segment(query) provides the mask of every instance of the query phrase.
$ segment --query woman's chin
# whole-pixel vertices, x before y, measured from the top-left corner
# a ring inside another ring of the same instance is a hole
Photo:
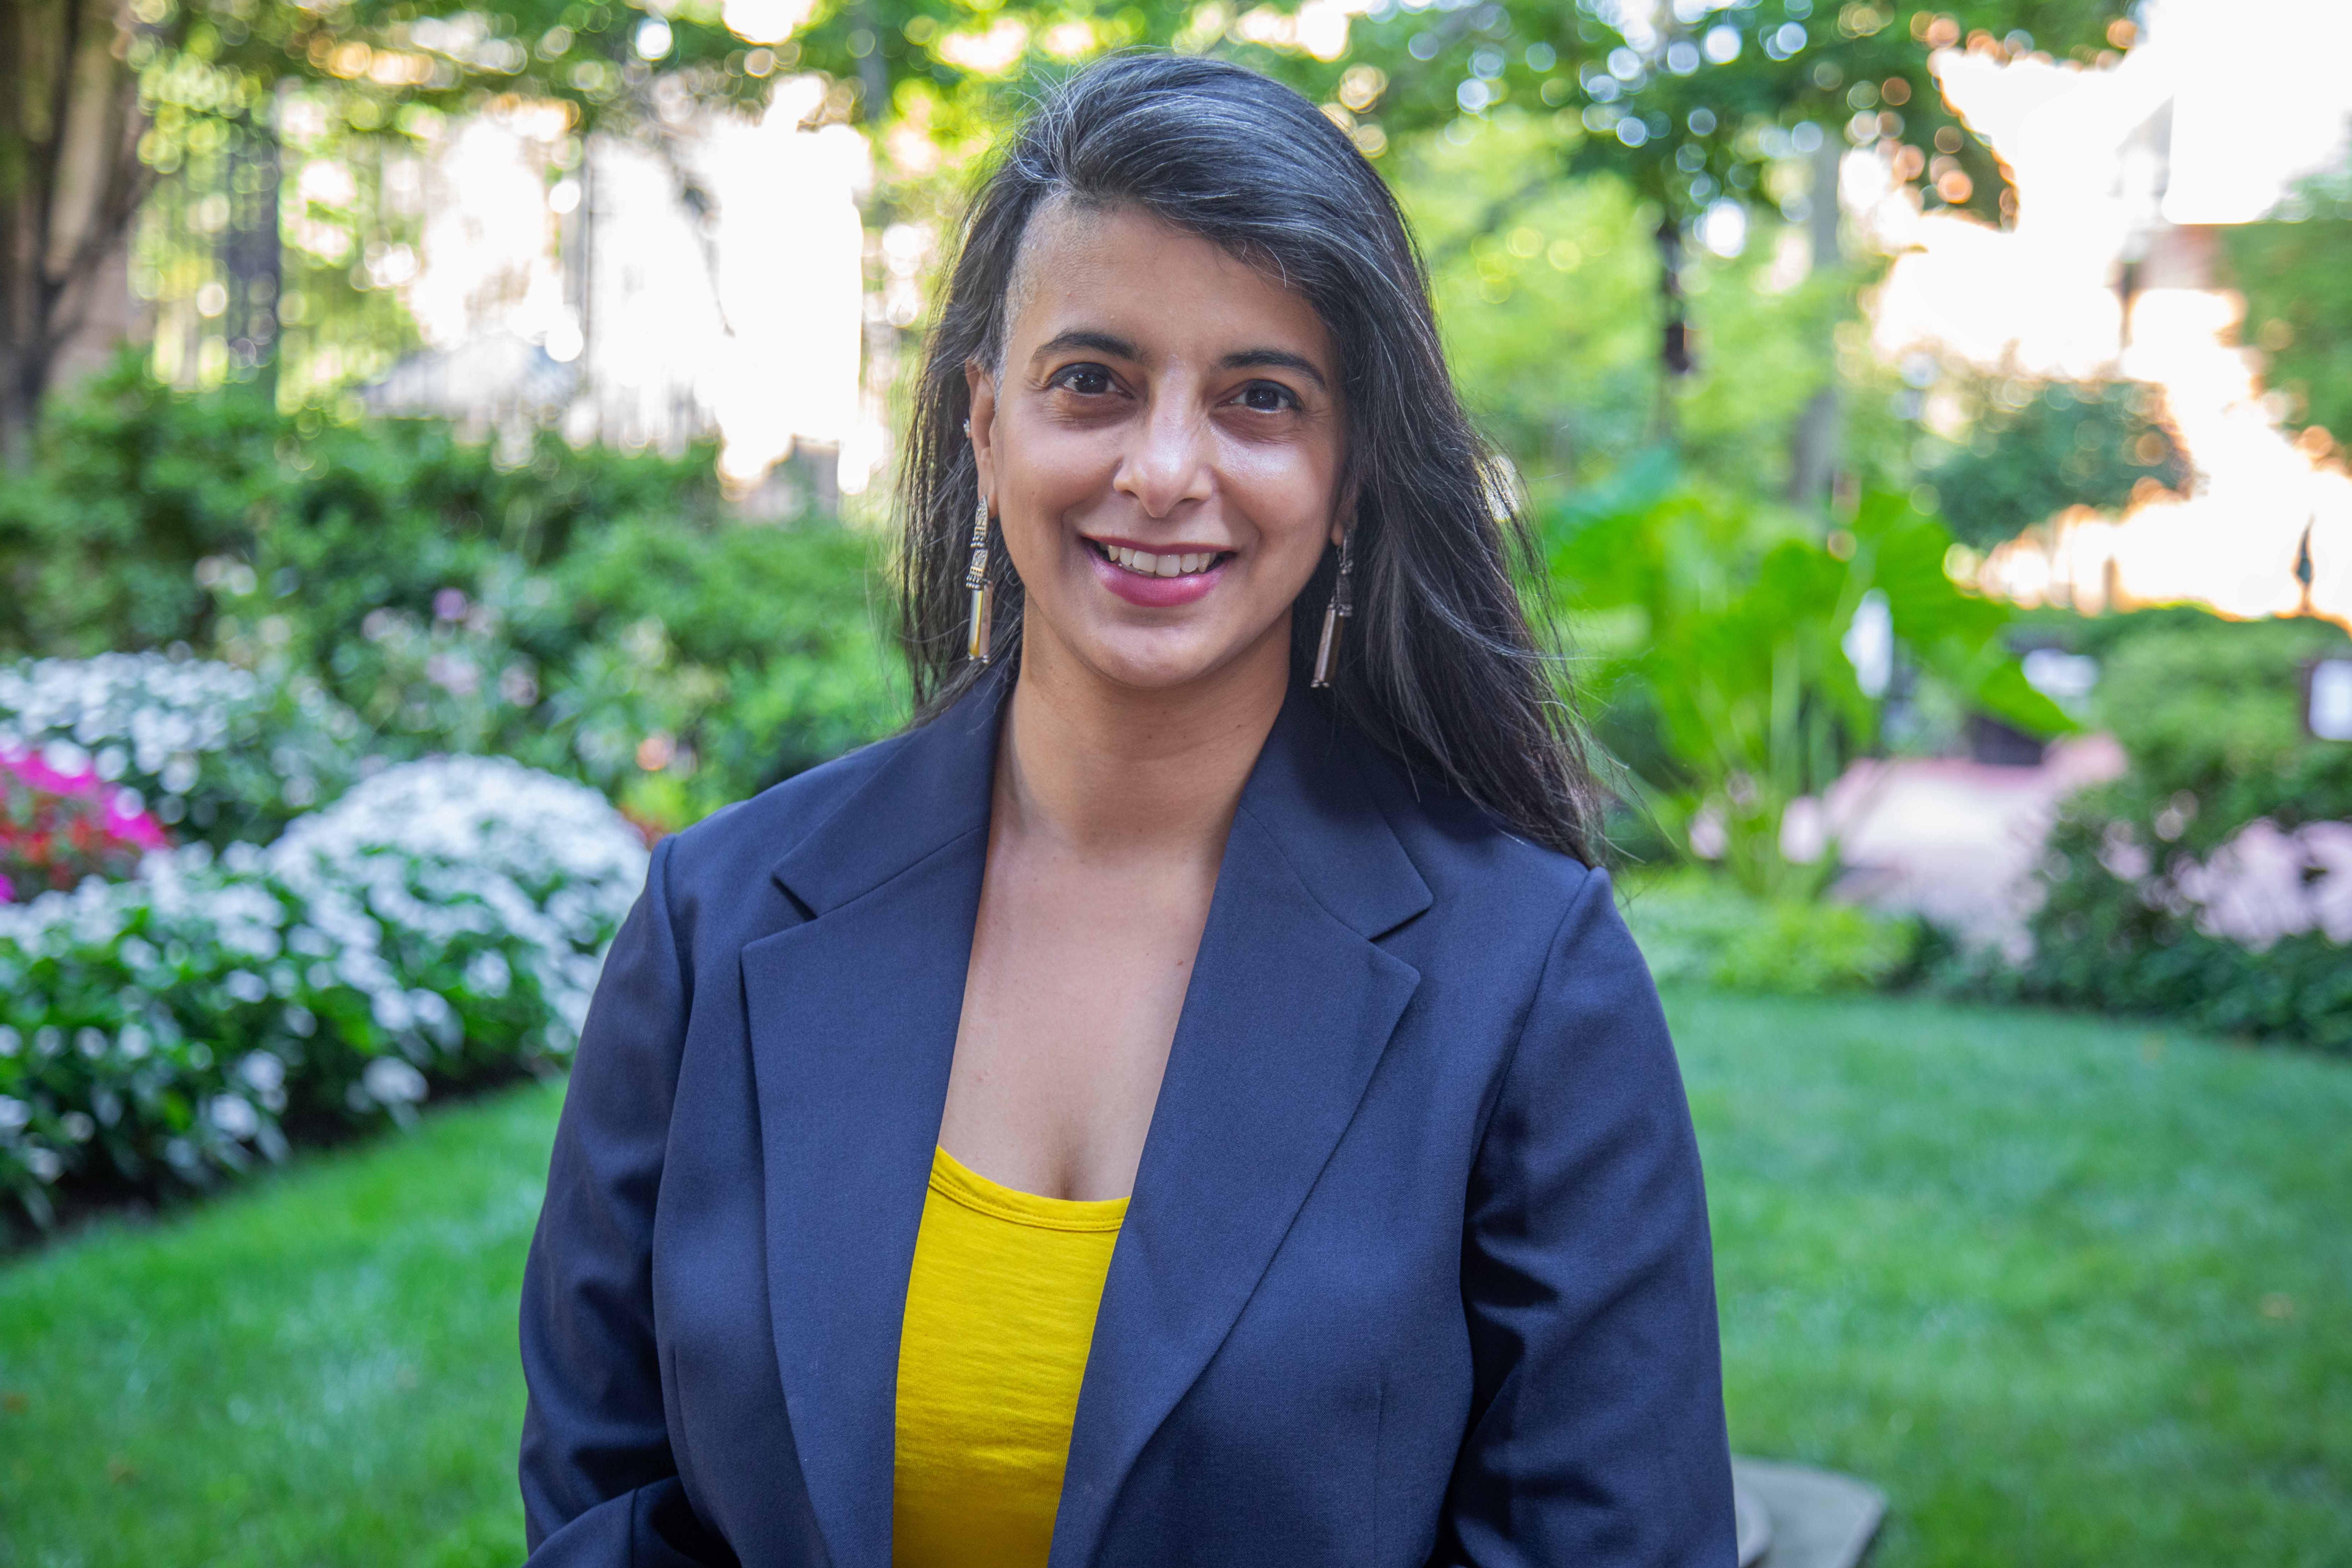
[[[1141,691],[1170,692],[1211,680],[1227,670],[1252,644],[1228,636],[1207,635],[1208,628],[1178,626],[1154,628],[1119,626],[1100,628],[1081,645],[1082,661],[1103,679],[1118,687]]]

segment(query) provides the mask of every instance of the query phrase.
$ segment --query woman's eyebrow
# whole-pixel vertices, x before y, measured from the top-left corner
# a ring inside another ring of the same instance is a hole
[[[1110,333],[1088,329],[1075,329],[1059,333],[1040,345],[1032,357],[1033,363],[1061,353],[1076,350],[1087,350],[1133,362],[1140,360],[1142,356],[1133,342]]]
[[[1225,370],[1257,368],[1284,368],[1292,370],[1310,379],[1318,390],[1328,391],[1328,384],[1322,373],[1308,359],[1291,352],[1269,348],[1255,348],[1227,354],[1219,361],[1219,368]]]

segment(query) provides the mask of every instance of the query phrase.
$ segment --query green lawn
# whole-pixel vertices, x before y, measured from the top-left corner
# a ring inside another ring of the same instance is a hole
[[[2352,1546],[2352,1065],[2075,1019],[1895,1001],[1793,1002],[1685,994],[1670,999],[1709,1164],[1735,1442],[1742,1450],[1831,1465],[1874,1479],[1894,1500],[1876,1568],[2045,1564],[2345,1564]],[[0,1565],[491,1564],[520,1555],[510,1468],[520,1405],[511,1310],[558,1095],[536,1087],[429,1118],[411,1135],[323,1157],[165,1225],[100,1228],[0,1269]]]

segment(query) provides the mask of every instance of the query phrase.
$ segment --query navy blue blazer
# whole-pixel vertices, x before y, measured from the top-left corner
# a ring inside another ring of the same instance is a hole
[[[1600,872],[1509,836],[1459,799],[1426,792],[1302,689],[1292,691],[1243,791],[1098,1314],[1052,1542],[1053,1568],[1334,1567],[1732,1568],[1735,1537],[1706,1216],[1686,1101],[1652,984]],[[903,1300],[943,1106],[982,881],[1003,678],[929,724],[796,777],[664,842],[605,964],[573,1068],[523,1289],[520,1346],[530,1393],[520,1468],[533,1568],[889,1567],[896,1372]]]

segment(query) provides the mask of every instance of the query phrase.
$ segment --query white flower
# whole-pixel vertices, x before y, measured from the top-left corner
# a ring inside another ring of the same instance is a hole
[[[260,1125],[258,1114],[248,1101],[239,1095],[226,1094],[215,1097],[207,1105],[206,1117],[222,1133],[239,1141],[250,1140],[258,1132]]]
[[[469,960],[464,972],[464,983],[468,990],[484,997],[499,998],[507,994],[511,983],[511,971],[504,956],[496,950],[483,950]]]
[[[406,1061],[394,1057],[380,1057],[371,1061],[363,1071],[362,1081],[365,1092],[379,1103],[388,1106],[421,1102],[427,1095],[427,1086],[422,1073]]]
[[[408,1029],[415,1022],[415,1016],[406,994],[397,990],[384,990],[376,993],[371,999],[371,1014],[378,1026],[387,1031],[399,1032]]]

